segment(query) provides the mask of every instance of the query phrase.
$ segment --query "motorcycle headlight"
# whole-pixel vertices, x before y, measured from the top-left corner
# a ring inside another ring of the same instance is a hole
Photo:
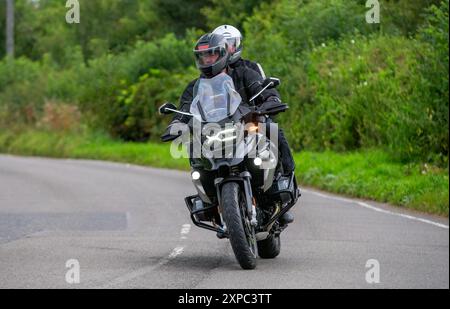
[[[209,144],[211,144],[215,142],[225,142],[234,140],[237,138],[236,133],[236,129],[234,128],[230,128],[232,129],[227,129],[220,131],[216,134],[214,135],[206,136],[207,141],[205,141]]]
[[[201,176],[199,172],[197,171],[193,171],[191,175],[193,180],[197,180],[200,179],[200,175]]]
[[[255,167],[256,166],[260,166],[262,163],[262,159],[260,157],[256,157],[254,160]]]

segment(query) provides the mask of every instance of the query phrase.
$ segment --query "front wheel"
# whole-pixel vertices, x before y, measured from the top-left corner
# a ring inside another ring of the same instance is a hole
[[[221,204],[223,216],[228,231],[230,242],[236,258],[243,269],[254,269],[256,265],[257,248],[254,227],[250,224],[250,220],[246,214],[246,202],[244,194],[238,184],[234,182],[228,182],[223,185],[221,195]]]

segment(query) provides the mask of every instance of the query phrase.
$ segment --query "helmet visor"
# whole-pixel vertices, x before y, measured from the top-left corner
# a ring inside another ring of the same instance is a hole
[[[198,65],[203,66],[211,66],[218,62],[219,61],[225,56],[226,52],[226,51],[223,47],[219,46],[214,47],[210,48],[205,45],[200,45],[194,52],[195,58]]]
[[[241,42],[240,38],[236,37],[226,37],[226,39],[230,49],[231,49],[230,52],[235,53],[233,52],[237,51],[240,46]]]

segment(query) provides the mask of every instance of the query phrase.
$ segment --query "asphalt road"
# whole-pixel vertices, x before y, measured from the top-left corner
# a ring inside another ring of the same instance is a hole
[[[282,250],[280,256],[272,260],[259,259],[256,270],[242,271],[234,257],[228,241],[216,239],[215,233],[200,229],[191,224],[183,197],[194,192],[188,173],[104,162],[0,156],[0,288],[434,288],[449,288],[449,238],[448,219],[409,212],[367,201],[345,199],[327,193],[306,189],[294,209],[296,220],[282,235]],[[79,261],[80,283],[68,284],[66,274],[73,266],[66,267],[66,262],[72,259]],[[377,272],[376,264],[366,264],[368,260],[377,260],[379,268],[379,283],[367,283],[366,276],[368,271]]]

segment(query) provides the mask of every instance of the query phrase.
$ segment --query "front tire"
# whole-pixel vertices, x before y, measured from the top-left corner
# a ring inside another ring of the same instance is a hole
[[[245,214],[246,205],[244,196],[238,183],[232,182],[228,182],[223,185],[221,195],[221,204],[223,217],[227,226],[230,242],[236,258],[243,269],[254,269],[256,265],[257,248],[254,228],[249,224],[249,220]]]

